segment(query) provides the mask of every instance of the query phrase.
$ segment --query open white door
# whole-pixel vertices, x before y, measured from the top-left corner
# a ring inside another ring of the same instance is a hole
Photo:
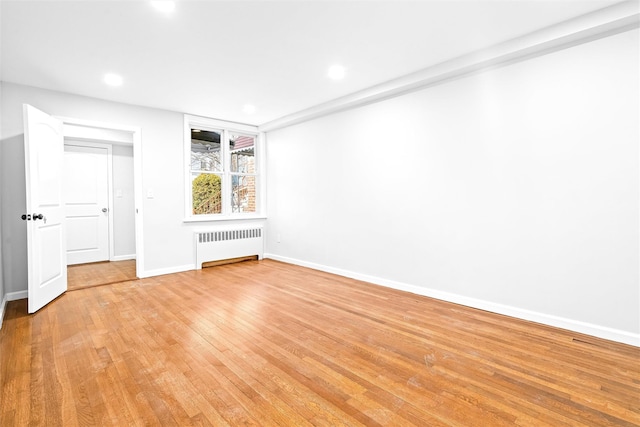
[[[64,202],[62,192],[62,175],[64,146],[63,127],[62,122],[29,105],[24,105],[26,193],[26,203],[27,211],[23,217],[27,222],[28,256],[28,310],[30,314],[35,312],[66,291],[67,287],[65,222],[64,221]]]

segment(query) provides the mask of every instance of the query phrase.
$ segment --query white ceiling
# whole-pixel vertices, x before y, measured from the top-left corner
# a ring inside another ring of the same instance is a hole
[[[390,80],[613,4],[619,1],[540,0],[476,1],[447,0],[399,1],[178,1],[173,15],[163,15],[152,8],[148,1],[57,1],[1,0],[1,79],[5,81],[121,102],[165,109],[245,123],[262,124]],[[327,70],[334,62],[346,66],[347,75],[341,82],[326,78]],[[103,84],[102,77],[107,71],[123,75],[124,84],[114,89]],[[258,108],[254,114],[243,113],[243,106],[249,103]]]

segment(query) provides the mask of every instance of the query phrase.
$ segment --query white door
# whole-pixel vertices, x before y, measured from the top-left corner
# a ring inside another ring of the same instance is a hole
[[[28,312],[32,313],[38,310],[67,290],[66,251],[66,242],[64,218],[64,204],[62,194],[63,140],[63,127],[62,122],[28,105],[23,106],[26,185],[26,205],[27,211],[23,217],[27,221],[28,301]]]
[[[67,265],[104,261],[109,260],[109,206],[108,151],[107,147],[71,145],[67,143],[64,147],[64,179],[63,183],[66,212],[67,242]]]

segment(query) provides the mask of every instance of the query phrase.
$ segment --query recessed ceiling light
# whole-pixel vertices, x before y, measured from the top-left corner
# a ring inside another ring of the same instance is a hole
[[[255,113],[256,109],[255,105],[247,104],[243,106],[243,112],[245,112],[247,114],[251,114]]]
[[[344,78],[346,73],[346,69],[343,66],[339,65],[334,65],[329,68],[328,73],[328,77],[334,80],[340,80]]]
[[[114,86],[121,86],[123,83],[123,78],[119,75],[113,73],[109,73],[104,76],[103,80],[107,85]]]
[[[162,0],[158,0],[156,1],[152,1],[150,2],[153,7],[157,10],[163,13],[168,13],[166,14],[173,12],[175,8],[175,1]]]

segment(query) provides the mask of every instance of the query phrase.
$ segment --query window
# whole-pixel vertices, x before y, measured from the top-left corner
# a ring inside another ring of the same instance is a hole
[[[255,136],[236,134],[232,133],[229,140],[231,157],[231,166],[230,164],[232,189],[231,194],[231,208],[233,213],[250,212],[256,212],[256,176],[255,153]]]
[[[187,159],[186,178],[186,220],[211,220],[261,216],[260,190],[259,143],[261,139],[256,127],[190,116],[185,116],[185,155]]]

